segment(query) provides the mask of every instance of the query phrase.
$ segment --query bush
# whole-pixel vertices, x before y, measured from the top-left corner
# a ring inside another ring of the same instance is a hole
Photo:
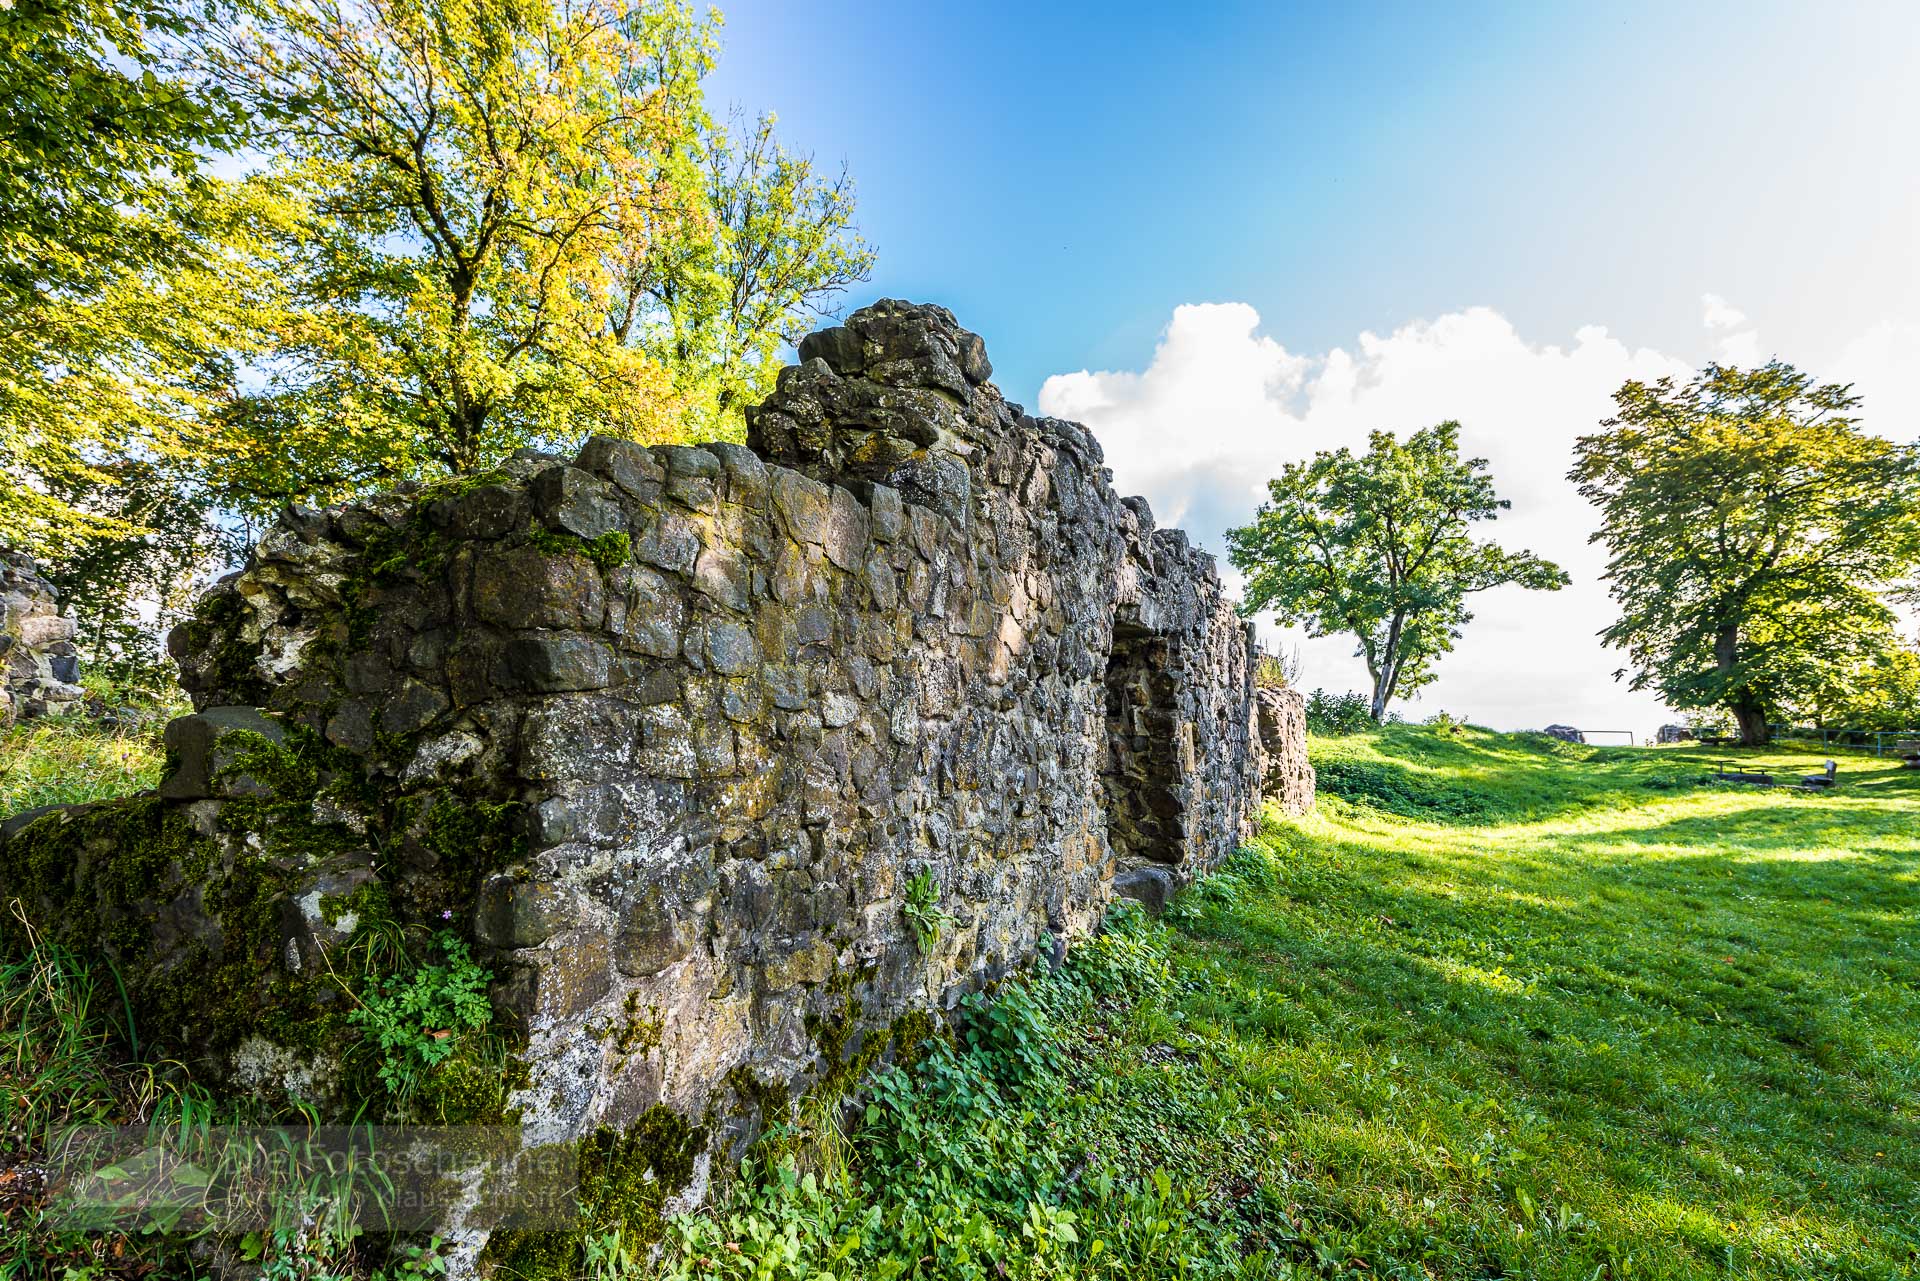
[[[1371,715],[1371,702],[1366,696],[1356,692],[1333,694],[1317,688],[1306,699],[1306,719],[1309,730],[1315,733],[1333,735],[1349,734],[1375,728]]]
[[[1291,653],[1257,653],[1255,667],[1255,684],[1260,687],[1291,688],[1297,680],[1300,669],[1299,651],[1296,647]]]

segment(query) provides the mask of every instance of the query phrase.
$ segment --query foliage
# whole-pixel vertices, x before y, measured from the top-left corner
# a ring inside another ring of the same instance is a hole
[[[1864,656],[1837,655],[1815,666],[1804,689],[1782,709],[1788,718],[1826,727],[1860,730],[1906,729],[1920,726],[1920,653],[1910,646],[1881,636]]]
[[[1920,959],[1907,936],[1920,893],[1908,872],[1920,777],[1850,756],[1836,797],[1645,785],[1663,777],[1703,773],[1718,753],[1555,745],[1467,728],[1455,737],[1408,725],[1313,743],[1316,767],[1363,761],[1475,798],[1488,828],[1402,818],[1328,796],[1317,816],[1267,825],[1256,844],[1180,897],[1157,925],[1123,904],[1100,939],[1076,947],[1060,971],[1016,979],[1007,1033],[970,1035],[874,1082],[844,1184],[753,1165],[709,1212],[675,1222],[663,1268],[668,1277],[1288,1277],[1527,1278],[1888,1277],[1913,1270],[1920,1161],[1910,1103],[1920,1082],[1907,1042],[1920,1008]],[[1818,758],[1770,752],[1764,764],[1809,773]],[[1021,1040],[1048,1048],[1038,1069],[1020,1057]]]
[[[367,1037],[367,1048],[378,1056],[376,1077],[403,1105],[414,1093],[425,1073],[448,1060],[459,1047],[461,1035],[485,1030],[492,1018],[487,994],[490,972],[473,961],[467,945],[451,932],[440,931],[432,942],[442,959],[376,979],[362,988],[347,1019]]]
[[[1317,734],[1342,734],[1355,733],[1373,726],[1370,701],[1367,696],[1356,692],[1330,693],[1317,687],[1306,699],[1305,713],[1308,730]]]
[[[318,0],[273,0],[258,25],[241,24],[213,44],[204,65],[240,100],[280,114],[274,166],[258,182],[284,200],[290,216],[270,252],[271,378],[234,407],[228,421],[242,443],[233,483],[260,510],[292,497],[334,497],[401,478],[479,473],[521,445],[573,443],[590,431],[658,440],[719,430],[764,380],[777,347],[871,262],[851,228],[851,183],[821,181],[809,160],[784,152],[765,119],[745,139],[732,139],[707,118],[700,87],[716,53],[716,21],[675,0],[525,0],[511,4],[434,0],[422,6]]]
[[[158,0],[19,0],[0,9],[0,543],[45,556],[59,555],[94,537],[130,533],[128,520],[95,501],[97,489],[113,482],[111,463],[135,458],[150,464],[204,454],[194,435],[195,413],[230,380],[228,353],[244,330],[231,287],[235,269],[218,250],[257,211],[227,199],[225,188],[202,171],[208,153],[242,142],[251,122],[225,94],[168,71],[170,55],[197,25],[190,8]]]
[[[902,911],[921,953],[930,953],[944,931],[957,923],[957,918],[938,906],[939,888],[929,868],[909,878],[903,898]]]
[[[1249,578],[1242,611],[1250,616],[1271,608],[1284,623],[1304,625],[1311,636],[1352,633],[1374,683],[1369,711],[1378,723],[1394,698],[1412,694],[1435,678],[1434,663],[1451,649],[1471,615],[1464,606],[1468,595],[1510,582],[1535,590],[1557,590],[1569,580],[1560,568],[1525,551],[1514,553],[1470,536],[1472,522],[1494,519],[1510,502],[1497,498],[1484,459],[1460,459],[1457,422],[1448,422],[1414,433],[1403,443],[1387,432],[1372,432],[1368,453],[1357,457],[1344,447],[1289,466],[1268,484],[1269,495],[1252,524],[1228,531],[1230,559]]]
[[[784,149],[775,135],[773,115],[748,122],[736,116],[729,129],[704,128],[701,182],[707,218],[689,223],[692,233],[665,243],[659,251],[623,260],[618,271],[608,330],[619,343],[638,346],[674,374],[675,390],[687,407],[682,431],[693,440],[737,437],[743,411],[769,394],[783,346],[795,346],[832,301],[851,284],[868,279],[875,257],[853,229],[854,189],[848,172],[822,177],[811,157]]]
[[[182,213],[175,203],[183,185],[200,181],[203,152],[232,145],[243,137],[245,122],[227,99],[165,73],[164,47],[191,30],[190,10],[160,0],[14,0],[0,10],[0,289],[9,328],[20,320],[18,309],[56,296],[93,294],[117,268],[165,264],[176,249],[165,221],[139,215]]]
[[[1578,443],[1572,477],[1601,509],[1602,525],[1593,538],[1609,548],[1608,580],[1623,615],[1602,635],[1629,653],[1634,688],[1653,688],[1675,708],[1722,708],[1734,717],[1746,745],[1764,743],[1768,717],[1800,704],[1822,707],[1871,693],[1896,642],[1894,614],[1885,599],[1920,563],[1920,452],[1861,432],[1852,414],[1860,400],[1845,386],[1815,384],[1811,377],[1778,362],[1750,371],[1712,365],[1688,384],[1627,382],[1615,395],[1618,415]]]

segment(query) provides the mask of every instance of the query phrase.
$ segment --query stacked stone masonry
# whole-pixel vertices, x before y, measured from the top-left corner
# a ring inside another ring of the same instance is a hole
[[[526,1077],[511,1098],[527,1147],[630,1127],[661,1106],[699,1126],[700,1152],[682,1199],[699,1197],[711,1159],[738,1152],[778,1106],[891,1049],[888,1029],[939,1010],[1096,927],[1117,891],[1154,901],[1243,842],[1256,820],[1264,780],[1294,810],[1312,803],[1298,698],[1258,699],[1248,630],[1224,597],[1210,558],[1111,488],[1098,443],[1079,425],[1028,416],[994,390],[983,344],[940,308],[885,301],[807,339],[767,402],[750,413],[748,446],[650,447],[597,437],[572,460],[523,453],[489,474],[323,511],[291,510],[172,641],[196,714],[168,730],[175,766],[158,799],[215,848],[198,877],[233,876],[246,859],[272,859],[272,922],[247,934],[189,874],[122,906],[152,928],[113,931],[114,947],[143,949],[148,980],[252,945],[279,968],[258,978],[259,1000],[322,968],[372,887],[413,928],[456,928],[496,975],[495,1005],[518,1031]],[[339,1075],[316,1048],[274,1041],[268,1021],[237,1030],[163,1010],[149,1036],[239,1085],[323,1097]],[[923,950],[903,911],[916,877],[953,921]],[[39,912],[107,894],[75,876],[42,879]],[[309,765],[303,790],[251,764],[266,740]],[[96,810],[7,825],[18,848],[64,824],[96,822]],[[293,799],[303,839],[261,841]],[[0,871],[24,865],[0,843]]]
[[[79,683],[79,657],[74,641],[76,623],[59,612],[54,589],[30,558],[16,553],[0,551],[0,728],[19,720],[67,710],[85,697]]]

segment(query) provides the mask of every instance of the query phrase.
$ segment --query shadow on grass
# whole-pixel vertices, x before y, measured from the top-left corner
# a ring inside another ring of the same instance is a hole
[[[1466,1171],[1451,1188],[1420,1188],[1472,1207],[1487,1191],[1470,1174],[1489,1140],[1515,1156],[1498,1181],[1552,1186],[1603,1225],[1591,1241],[1554,1244],[1558,1263],[1608,1240],[1682,1265],[1669,1275],[1703,1275],[1740,1252],[1770,1275],[1883,1275],[1888,1260],[1912,1261],[1911,1206],[1920,1203],[1920,1072],[1910,1036],[1920,1021],[1920,958],[1910,941],[1920,911],[1911,808],[1764,793],[1729,813],[1672,815],[1672,798],[1642,791],[1636,800],[1663,808],[1643,823],[1578,833],[1477,833],[1449,827],[1355,830],[1339,816],[1273,835],[1273,884],[1203,899],[1176,919],[1188,949],[1207,958],[1214,980],[1189,990],[1194,1014],[1273,1047],[1247,1056],[1267,1063],[1298,1114],[1287,1143],[1309,1148],[1328,1198],[1364,1197],[1381,1176],[1359,1156],[1366,1135],[1413,1134],[1446,1150],[1439,1168]],[[1859,1257],[1812,1272],[1793,1239],[1818,1223],[1822,1249],[1860,1249]],[[1642,1222],[1653,1199],[1671,1221]],[[1781,857],[1812,850],[1840,853],[1824,860]]]

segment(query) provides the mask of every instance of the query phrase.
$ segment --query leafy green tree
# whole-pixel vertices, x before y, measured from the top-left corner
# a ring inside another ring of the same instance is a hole
[[[623,247],[669,236],[698,212],[697,174],[690,158],[698,127],[697,81],[712,59],[711,29],[676,5],[629,5],[619,0],[370,0],[273,0],[258,24],[242,23],[214,40],[205,61],[214,78],[243,100],[281,113],[267,178],[288,200],[292,221],[274,248],[276,332],[269,384],[234,422],[253,431],[263,478],[282,471],[288,492],[322,497],[423,472],[474,473],[523,443],[570,438],[589,426],[640,433],[672,413],[670,378],[643,354],[602,340],[610,263]]]
[[[1484,459],[1460,458],[1457,423],[1451,421],[1414,433],[1403,443],[1387,432],[1373,432],[1363,456],[1341,448],[1289,466],[1268,485],[1269,497],[1252,524],[1227,532],[1231,562],[1249,577],[1242,612],[1250,616],[1271,608],[1283,622],[1305,626],[1309,635],[1352,634],[1373,682],[1369,713],[1382,722],[1392,699],[1409,695],[1435,679],[1434,662],[1449,651],[1472,616],[1464,606],[1469,595],[1508,583],[1539,590],[1558,590],[1569,581],[1563,570],[1527,551],[1511,552],[1471,536],[1472,522],[1493,519],[1511,503],[1497,497]]]
[[[1882,730],[1920,728],[1920,652],[1904,644],[1882,644],[1864,656],[1817,661],[1800,694],[1785,708],[1786,717],[1794,722],[1832,729]]]
[[[1610,551],[1607,579],[1623,614],[1602,635],[1630,655],[1634,689],[1654,688],[1675,708],[1722,708],[1735,719],[1744,744],[1766,743],[1768,717],[1809,698],[1841,672],[1872,673],[1874,656],[1895,648],[1895,617],[1886,600],[1920,564],[1920,457],[1913,448],[1864,434],[1852,413],[1861,402],[1847,386],[1821,385],[1786,364],[1775,362],[1751,371],[1712,365],[1687,384],[1629,381],[1614,395],[1618,414],[1578,443],[1571,477],[1600,509],[1603,525],[1592,537]]]
[[[127,535],[131,528],[87,498],[111,483],[113,458],[191,453],[181,436],[183,406],[213,384],[231,291],[209,287],[207,247],[229,224],[230,211],[202,167],[205,154],[237,144],[250,122],[220,90],[167,70],[171,51],[194,25],[186,8],[154,0],[14,0],[0,8],[0,542],[44,556],[63,555],[91,538]]]
[[[205,64],[234,95],[280,113],[267,182],[285,199],[290,221],[272,256],[274,339],[267,377],[229,416],[241,443],[233,483],[260,503],[333,497],[406,476],[479,472],[521,445],[565,445],[591,431],[664,440],[720,428],[803,313],[864,272],[870,259],[851,231],[851,186],[820,181],[808,161],[784,153],[765,122],[738,150],[706,115],[701,82],[714,63],[716,21],[675,0],[266,0],[259,26],[240,25],[214,43]]]
[[[750,123],[736,119],[729,131],[709,130],[703,138],[702,174],[708,219],[689,222],[690,234],[656,252],[636,253],[621,263],[610,328],[621,343],[637,343],[674,372],[694,432],[701,438],[737,437],[742,429],[742,412],[769,393],[784,347],[795,346],[849,285],[868,278],[875,258],[853,228],[854,186],[845,169],[830,177],[821,175],[811,157],[787,152],[775,135],[772,115]]]

